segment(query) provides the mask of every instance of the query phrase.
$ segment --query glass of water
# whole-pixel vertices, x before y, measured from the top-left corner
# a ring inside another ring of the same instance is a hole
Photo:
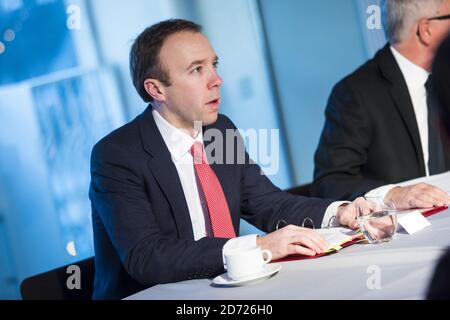
[[[372,213],[368,215],[364,215],[360,212],[357,220],[362,232],[367,240],[370,244],[376,244],[384,242],[388,242],[392,240],[395,234],[397,227],[397,211],[393,201],[385,201],[382,199],[368,199],[376,204],[376,210]]]

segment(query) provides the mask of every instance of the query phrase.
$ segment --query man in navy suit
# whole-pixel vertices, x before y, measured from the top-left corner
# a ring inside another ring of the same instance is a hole
[[[337,224],[357,228],[356,219],[357,212],[369,213],[372,208],[362,199],[347,203],[289,195],[276,188],[249,158],[238,135],[233,136],[232,140],[222,144],[205,139],[210,131],[227,138],[227,131],[237,129],[226,116],[219,115],[221,79],[217,72],[218,58],[198,25],[184,20],[167,20],[146,29],[136,40],[131,49],[130,62],[132,78],[137,91],[145,101],[150,103],[149,107],[134,120],[113,132],[98,143],[92,151],[90,196],[92,208],[96,262],[94,299],[114,299],[121,298],[157,284],[169,283],[192,279],[211,278],[224,272],[223,250],[257,245],[272,252],[274,260],[293,254],[314,255],[328,249],[325,241],[316,231],[293,225],[310,218],[318,228],[326,226],[330,220]],[[241,217],[269,234],[261,237],[254,235],[236,237]],[[226,159],[226,163],[210,161],[213,157]],[[278,230],[279,221],[287,222],[288,226]],[[215,144],[214,152],[207,154],[208,148]],[[245,157],[239,159],[240,149]]]

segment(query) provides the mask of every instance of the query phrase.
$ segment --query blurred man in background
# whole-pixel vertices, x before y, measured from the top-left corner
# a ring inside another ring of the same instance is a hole
[[[440,113],[440,129],[442,130],[444,147],[450,147],[450,92],[449,88],[450,80],[450,37],[448,37],[437,52],[433,65],[432,73],[433,75],[433,82],[436,92],[437,98],[439,99],[441,108]],[[428,299],[450,299],[450,250],[445,254],[436,267],[435,274],[429,286],[427,296]]]
[[[444,144],[437,125],[436,111],[439,107],[435,94],[431,87],[431,67],[437,49],[450,30],[450,0],[386,0],[383,4],[383,18],[389,43],[377,53],[375,57],[336,85],[330,97],[326,111],[326,122],[315,157],[315,179],[311,193],[316,196],[338,199],[352,199],[364,195],[392,200],[399,209],[420,208],[448,205],[450,201],[449,195],[436,187],[422,183],[405,187],[396,186],[395,183],[425,176],[437,174],[450,170],[450,148]]]

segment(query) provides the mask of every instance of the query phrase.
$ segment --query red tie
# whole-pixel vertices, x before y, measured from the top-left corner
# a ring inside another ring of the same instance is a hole
[[[203,149],[203,144],[199,142],[195,142],[191,149],[191,153],[194,159],[194,167],[200,182],[201,187],[205,196],[211,222],[213,234],[215,238],[235,238],[236,236],[233,226],[229,209],[222,187],[216,175],[208,163],[206,156]]]

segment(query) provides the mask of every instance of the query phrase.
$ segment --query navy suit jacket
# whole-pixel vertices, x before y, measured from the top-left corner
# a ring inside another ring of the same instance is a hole
[[[224,272],[222,250],[228,239],[204,238],[195,242],[190,216],[179,177],[168,149],[155,123],[150,107],[131,122],[113,132],[96,144],[92,151],[90,195],[93,221],[96,270],[93,299],[115,299],[122,298],[157,284],[178,282],[190,279],[211,278]],[[212,164],[212,168],[218,177],[227,200],[236,234],[238,234],[240,217],[266,232],[274,231],[279,220],[297,224],[307,217],[312,218],[316,226],[320,227],[325,211],[332,201],[300,197],[284,193],[273,185],[256,164],[252,163],[246,153],[246,164]],[[232,122],[223,115],[219,115],[217,122],[211,126],[203,128],[204,132],[212,128],[220,130],[225,138],[226,129],[236,129]],[[235,148],[243,141],[238,138],[233,140]]]

